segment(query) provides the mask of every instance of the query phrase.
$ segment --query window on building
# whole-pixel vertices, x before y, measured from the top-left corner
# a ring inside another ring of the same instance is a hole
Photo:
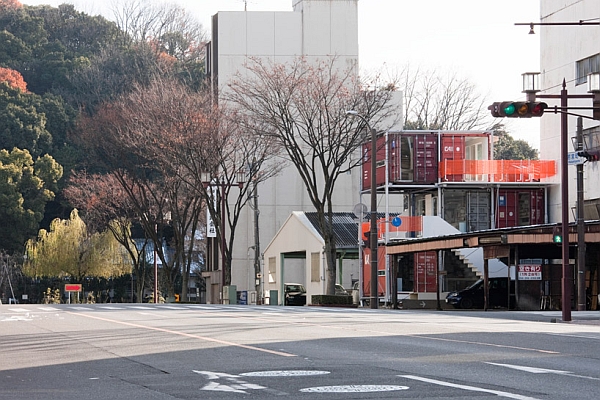
[[[276,258],[271,256],[268,260],[268,268],[269,274],[268,279],[269,277],[269,283],[275,283],[277,282],[276,271]]]
[[[401,181],[412,181],[414,178],[413,151],[413,137],[407,136],[402,136],[401,139],[400,153],[401,177]]]
[[[320,253],[318,252],[311,252],[311,258],[310,262],[311,268],[311,282],[319,282],[320,280]]]
[[[587,83],[587,76],[592,73],[600,72],[600,54],[596,54],[596,55],[580,60],[576,62],[576,85],[584,84]]]
[[[600,127],[597,126],[592,128],[586,129],[583,132],[584,149],[589,150],[596,150],[600,149]]]

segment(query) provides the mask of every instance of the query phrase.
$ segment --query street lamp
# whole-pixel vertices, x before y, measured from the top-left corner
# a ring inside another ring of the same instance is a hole
[[[365,123],[371,134],[371,182],[370,192],[371,200],[370,223],[370,248],[371,258],[370,262],[371,266],[370,274],[371,278],[370,287],[370,295],[369,300],[371,309],[378,309],[377,281],[378,275],[378,248],[377,225],[377,196],[376,173],[377,162],[376,158],[377,146],[377,131],[371,127],[367,119],[356,111],[352,110],[348,110],[345,115],[353,116],[359,118]]]
[[[205,188],[210,187],[220,187],[221,191],[220,196],[221,217],[220,236],[221,269],[221,274],[219,286],[220,287],[221,299],[222,305],[224,302],[223,289],[226,279],[226,273],[225,269],[226,265],[226,257],[225,246],[226,242],[225,237],[225,230],[226,188],[237,186],[241,189],[243,188],[245,181],[246,173],[243,171],[239,171],[235,173],[234,182],[227,182],[224,176],[219,177],[207,172],[201,173],[201,179]]]

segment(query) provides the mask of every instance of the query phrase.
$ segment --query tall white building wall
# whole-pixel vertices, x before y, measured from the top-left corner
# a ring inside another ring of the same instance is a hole
[[[219,12],[213,19],[213,62],[217,63],[218,69],[212,72],[217,74],[219,90],[224,90],[237,72],[244,73],[244,64],[252,57],[258,57],[280,63],[290,62],[299,56],[304,56],[309,60],[323,59],[332,56],[338,57],[339,67],[345,70],[350,66],[358,73],[358,31],[357,0],[292,0],[293,12]],[[260,235],[260,245],[263,250],[293,211],[314,211],[313,207],[306,193],[306,189],[294,166],[287,166],[279,176],[259,185]],[[240,219],[235,238],[232,268],[232,284],[237,286],[238,290],[254,289],[254,234],[254,212],[247,206]],[[337,181],[334,199],[334,211],[350,212],[359,201],[360,181],[360,168],[350,174],[344,175]]]
[[[576,66],[578,61],[600,53],[600,26],[536,26],[535,31],[540,34],[540,64],[541,70],[540,80],[541,94],[560,94],[563,80],[565,80],[568,94],[587,94],[587,84],[576,84]],[[581,20],[593,20],[597,22],[600,17],[600,0],[540,0],[540,14],[542,23],[563,22],[577,22]],[[560,114],[554,114],[548,110],[541,119],[540,159],[552,159],[560,161],[560,141],[561,129]],[[600,163],[591,162],[584,165],[585,200],[600,198]],[[552,181],[558,184],[551,188],[549,198],[549,212],[550,222],[560,222],[561,216],[560,162],[559,171]],[[569,208],[574,209],[576,202],[576,167],[569,165]],[[570,139],[575,136],[577,120],[575,116],[569,116],[568,123],[569,151],[574,151]],[[591,107],[592,103],[590,99],[570,99],[568,106],[573,107]],[[599,125],[597,120],[583,119],[584,129]],[[551,106],[561,104],[559,99],[543,99]],[[572,110],[573,112],[592,116],[590,111]],[[569,213],[572,222],[574,213]]]

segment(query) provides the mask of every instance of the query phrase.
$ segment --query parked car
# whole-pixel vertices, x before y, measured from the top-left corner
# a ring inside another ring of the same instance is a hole
[[[484,307],[484,280],[480,279],[463,290],[450,292],[446,298],[446,302],[456,308],[467,309]],[[490,308],[499,307],[507,307],[509,298],[508,285],[508,278],[497,277],[488,279],[488,296],[489,294],[488,305]],[[510,295],[511,303],[511,309],[514,305],[514,281],[511,281]]]
[[[335,290],[334,294],[337,295],[349,295],[349,294],[345,288],[340,284],[335,284]]]
[[[284,283],[285,301],[285,305],[294,306],[302,306],[306,305],[306,290],[302,284],[294,283]]]

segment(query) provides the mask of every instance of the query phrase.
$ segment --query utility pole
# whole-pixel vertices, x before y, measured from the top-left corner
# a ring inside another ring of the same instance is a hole
[[[258,206],[258,180],[254,181],[253,205],[254,217],[254,235],[255,239],[254,250],[254,271],[255,287],[257,298],[257,304],[262,304],[261,300],[262,296],[260,285],[261,279],[261,262],[260,244],[259,231],[259,216],[260,212]]]
[[[585,267],[586,261],[585,225],[584,210],[584,184],[583,180],[584,168],[584,163],[581,163],[576,166],[577,178],[577,254],[577,311],[586,311]],[[584,151],[583,140],[583,126],[582,117],[578,117],[577,122],[576,140],[577,142],[577,152]]]

